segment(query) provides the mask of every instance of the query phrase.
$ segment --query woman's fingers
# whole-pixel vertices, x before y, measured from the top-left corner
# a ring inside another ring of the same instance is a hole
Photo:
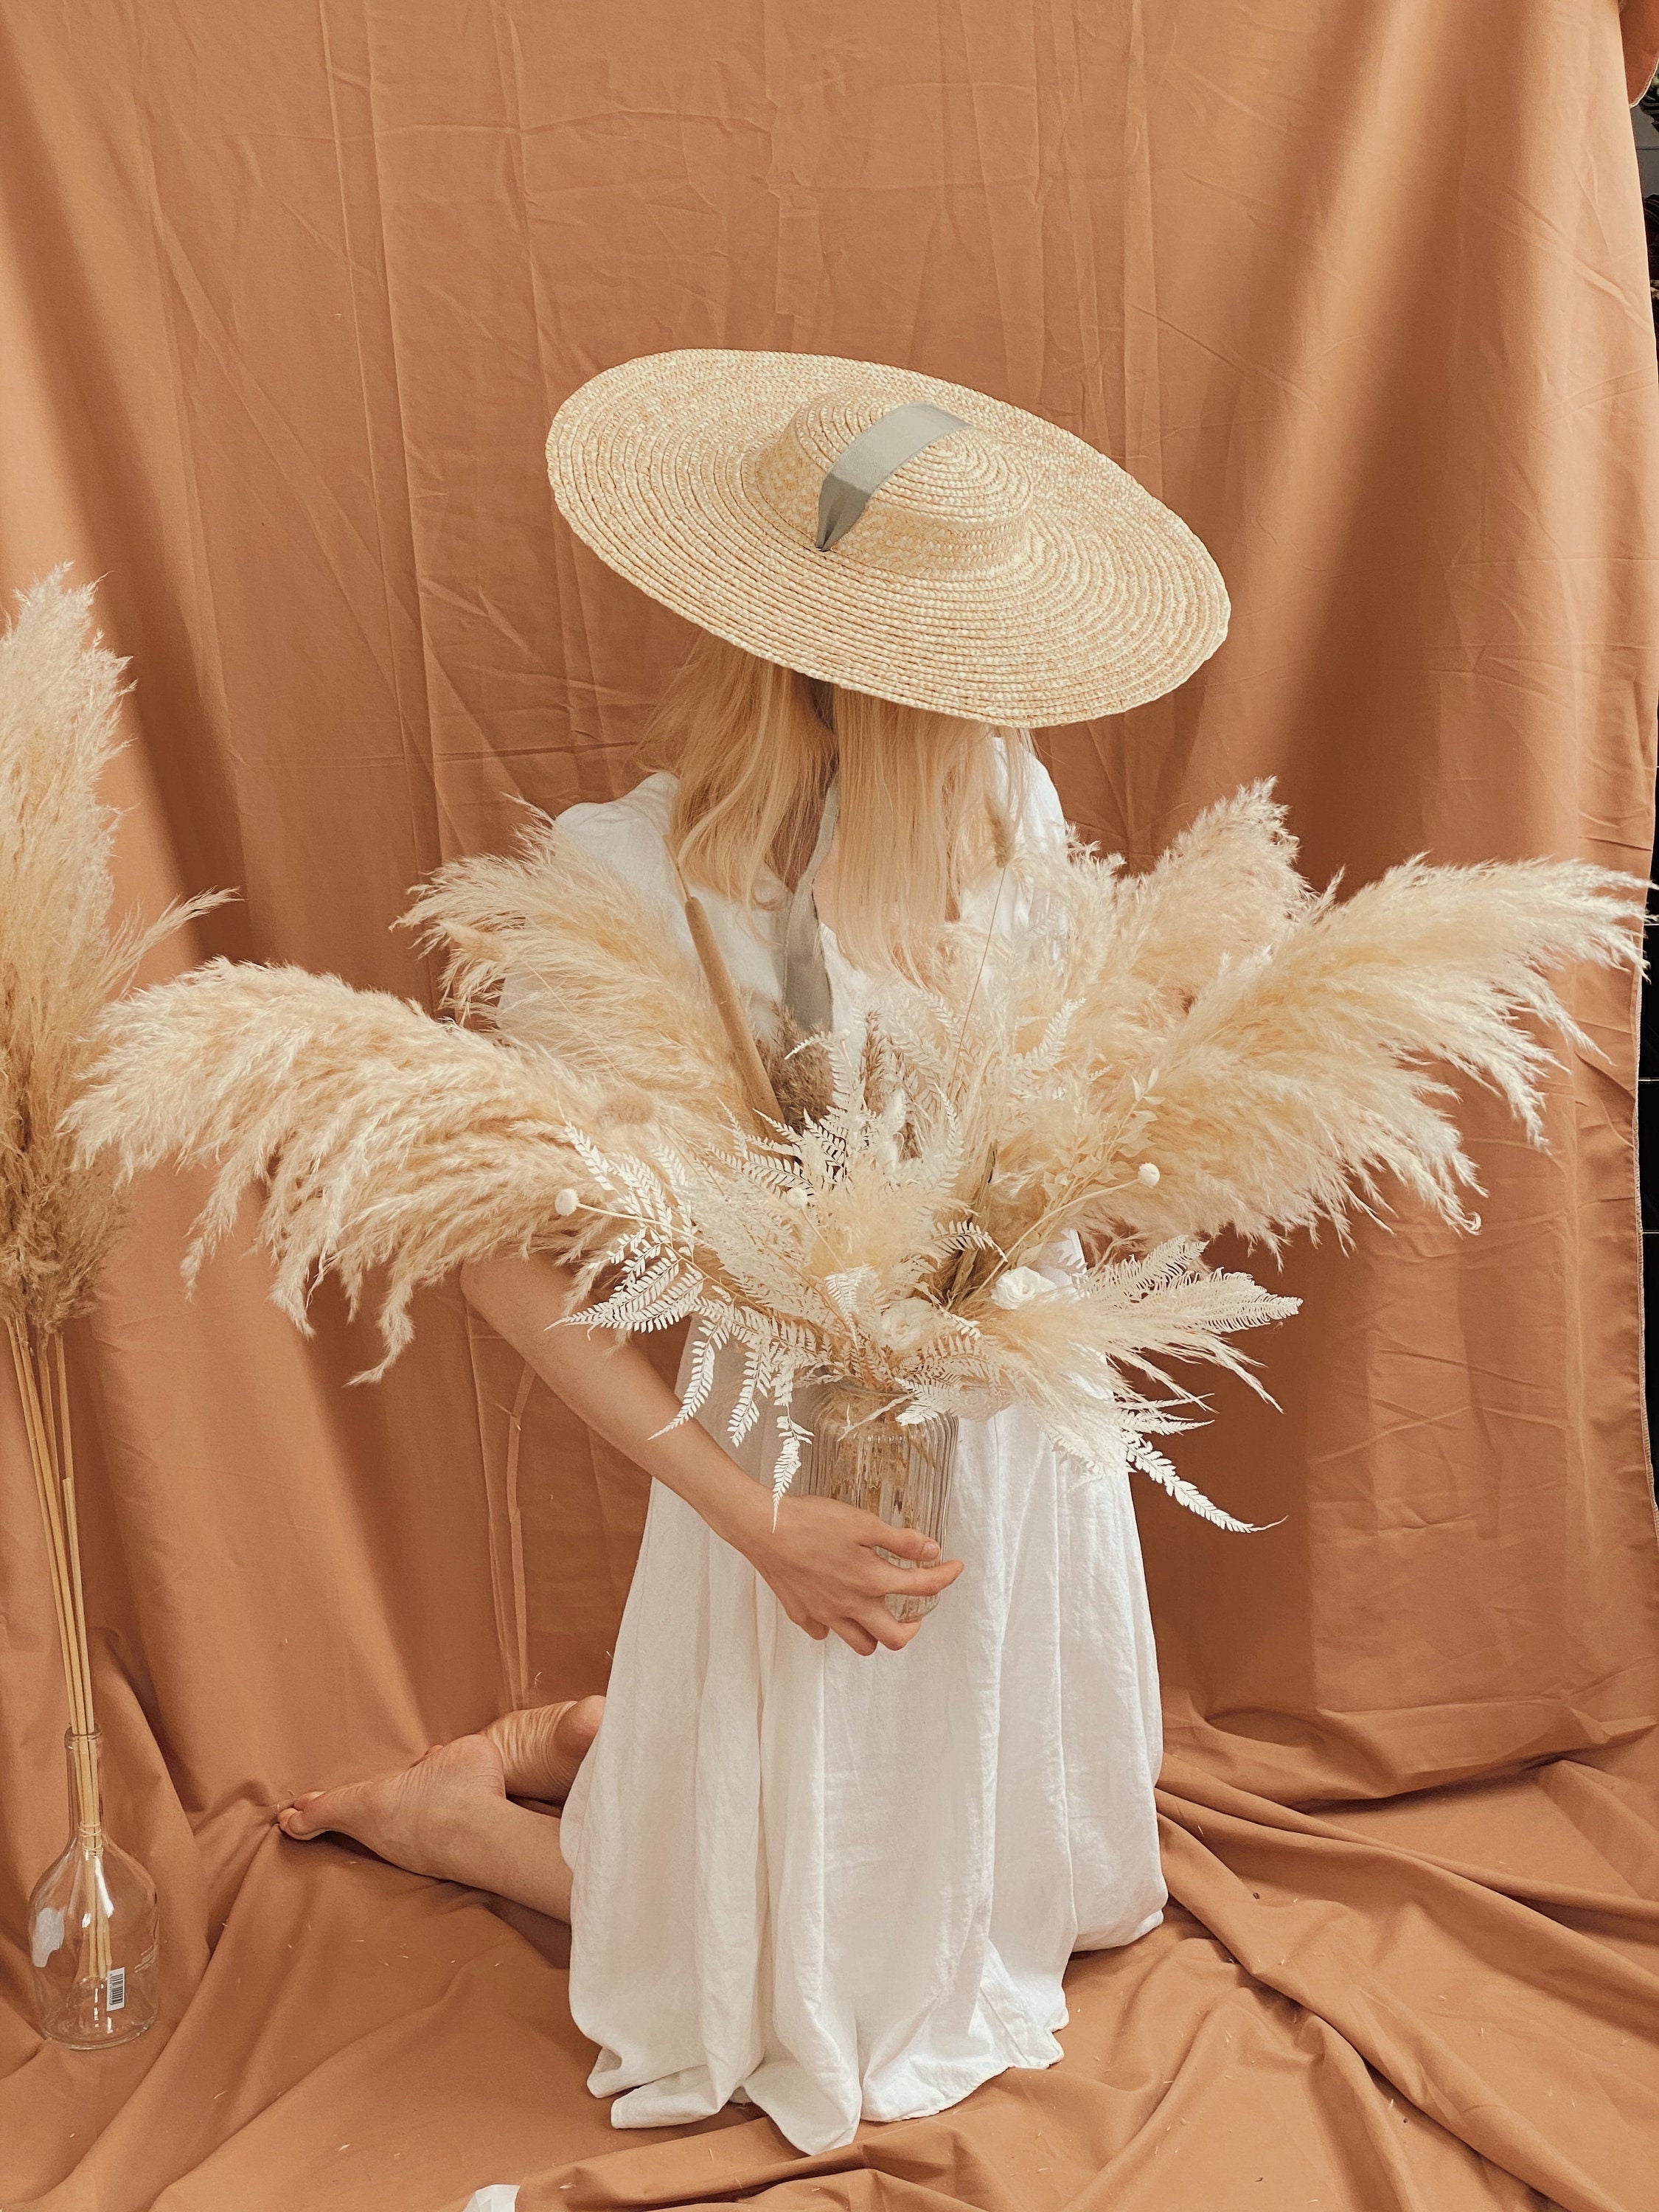
[[[864,1619],[869,1632],[882,1646],[890,1650],[902,1651],[923,1626],[921,1620],[902,1622],[896,1620],[884,1604],[878,1604]]]
[[[878,1600],[835,1621],[835,1632],[860,1656],[871,1656],[878,1647],[896,1652],[903,1650],[922,1628],[925,1617],[900,1622],[883,1601]],[[962,1563],[953,1562],[946,1571],[946,1581],[953,1580]],[[821,1638],[825,1631],[815,1623],[810,1631]],[[917,1594],[914,1584],[906,1581],[906,1594]]]
[[[836,1632],[857,1655],[863,1656],[872,1656],[877,1649],[877,1641],[856,1620],[849,1619],[836,1623]]]
[[[935,1595],[949,1587],[963,1572],[964,1562],[951,1559],[929,1567],[896,1568],[878,1562],[881,1579],[876,1585],[882,1594],[917,1596]]]
[[[963,1573],[963,1561],[940,1559],[939,1544],[921,1531],[888,1525],[877,1516],[837,1501],[813,1498],[786,1501],[770,1543],[762,1547],[754,1562],[793,1623],[818,1641],[832,1632],[860,1656],[871,1656],[878,1648],[902,1651],[914,1638],[921,1623],[897,1621],[885,1601],[890,1596],[932,1598],[948,1588]]]
[[[940,1547],[922,1531],[886,1524],[872,1513],[861,1516],[868,1526],[860,1534],[860,1540],[868,1546],[878,1546],[901,1558],[929,1565],[939,1559]]]

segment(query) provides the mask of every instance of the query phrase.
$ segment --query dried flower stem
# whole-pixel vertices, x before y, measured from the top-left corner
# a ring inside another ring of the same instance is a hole
[[[693,896],[684,900],[686,921],[712,998],[731,1046],[732,1055],[750,1109],[761,1121],[781,1122],[781,1109],[761,1057],[733,980],[718,945],[702,902]]]
[[[61,1334],[30,1341],[27,1326],[8,1319],[8,1333],[41,1513],[70,1720],[77,1785],[80,1834],[95,1850],[102,1848],[100,1760],[80,1550],[66,1368]],[[91,1896],[90,1966],[93,1978],[101,1980],[110,1969],[111,1945],[107,1911],[102,1894],[94,1884]]]
[[[53,1463],[45,1439],[37,1382],[30,1348],[21,1341],[16,1324],[8,1323],[8,1331],[48,1550],[51,1577],[72,1723],[77,1732],[84,1727],[81,1696],[82,1678],[77,1666],[68,1601],[69,1579],[64,1571],[64,1542]]]
[[[966,1243],[957,1257],[941,1304],[948,1309],[961,1305],[968,1293],[981,1249],[971,1243]],[[976,1222],[982,1217],[995,1171],[997,1147],[991,1146],[986,1166],[969,1208],[969,1217]]]

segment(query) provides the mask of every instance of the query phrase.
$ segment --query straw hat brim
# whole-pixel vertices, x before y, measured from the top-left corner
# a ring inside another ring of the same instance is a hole
[[[683,617],[757,655],[825,681],[923,708],[1005,724],[1037,727],[1121,713],[1175,689],[1215,650],[1226,633],[1229,599],[1215,562],[1188,526],[1115,463],[1065,429],[968,387],[886,365],[782,353],[697,349],[639,357],[592,377],[559,409],[546,447],[556,502],[576,534],[614,570]],[[1021,550],[995,574],[908,574],[845,562],[787,530],[754,490],[752,459],[804,404],[852,379],[893,406],[925,399],[1012,444],[1036,495]]]

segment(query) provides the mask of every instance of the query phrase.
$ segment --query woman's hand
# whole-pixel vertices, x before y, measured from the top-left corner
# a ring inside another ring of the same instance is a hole
[[[834,1632],[861,1656],[871,1656],[878,1646],[902,1650],[922,1625],[922,1620],[898,1621],[883,1601],[888,1594],[932,1595],[949,1587],[963,1571],[961,1560],[940,1561],[939,1546],[916,1531],[889,1526],[874,1515],[828,1498],[786,1496],[778,1503],[775,1526],[769,1496],[763,1492],[764,1526],[745,1531],[740,1547],[772,1589],[791,1620],[818,1640]],[[919,1565],[900,1568],[877,1556],[877,1546]]]
[[[889,1527],[877,1516],[831,1499],[785,1495],[775,1513],[770,1489],[752,1479],[698,1421],[685,1421],[678,1399],[636,1343],[600,1330],[556,1327],[571,1310],[574,1284],[568,1273],[539,1254],[526,1260],[503,1256],[461,1271],[465,1297],[579,1417],[698,1512],[712,1529],[748,1559],[771,1587],[791,1620],[819,1640],[833,1632],[861,1656],[906,1646],[921,1623],[896,1621],[882,1601],[887,1594],[933,1595],[948,1587],[963,1571],[959,1560],[938,1564],[939,1547],[918,1533]],[[900,1569],[876,1557],[876,1546],[924,1565]]]

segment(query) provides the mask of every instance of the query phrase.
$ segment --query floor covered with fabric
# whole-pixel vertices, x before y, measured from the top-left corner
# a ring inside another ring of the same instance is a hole
[[[527,0],[223,0],[213,9],[0,4],[0,580],[9,590],[70,559],[137,682],[120,787],[123,888],[144,904],[216,884],[241,890],[183,952],[291,961],[432,1002],[434,978],[392,923],[415,880],[448,855],[506,846],[520,813],[626,789],[647,711],[686,635],[577,549],[552,512],[541,446],[556,404],[599,366],[670,345],[766,346],[888,359],[976,385],[1063,422],[1127,465],[1205,538],[1233,595],[1230,641],[1182,693],[1116,722],[1042,733],[1042,749],[1079,826],[1143,866],[1209,800],[1273,775],[1314,880],[1364,881],[1398,860],[1571,855],[1648,872],[1659,690],[1659,393],[1618,12],[1609,0],[1048,5],[527,5]],[[12,2212],[454,2212],[483,2184],[520,2183],[520,2209],[755,2204],[910,2212],[1650,2210],[1659,2200],[1659,1576],[1641,1396],[1632,991],[1598,975],[1570,993],[1589,1042],[1552,1081],[1545,1152],[1480,1097],[1462,1109],[1486,1191],[1473,1240],[1416,1214],[1254,1263],[1305,1307],[1254,1346],[1279,1411],[1226,1384],[1181,1468],[1266,1535],[1231,1537],[1144,1492],[1139,1504],[1166,1692],[1165,1924],[1133,1948],[1073,1961],[1065,2060],[810,2161],[741,2109],[686,2133],[612,2131],[568,2008],[558,1929],[333,1844],[293,1845],[270,1820],[284,1795],[400,1762],[512,1705],[602,1688],[644,1508],[642,1482],[571,1424],[447,1290],[418,1309],[416,1343],[379,1387],[349,1389],[373,1338],[324,1294],[307,1342],[266,1303],[264,1263],[232,1243],[186,1302],[177,1267],[199,1187],[148,1182],[96,1312],[70,1341],[111,1829],[161,1885],[167,1940],[163,2021],[132,2047],[89,2058],[43,2045],[31,2027],[23,1900],[64,1839],[61,1679],[38,1519],[15,1406],[0,1400],[0,2202]]]

